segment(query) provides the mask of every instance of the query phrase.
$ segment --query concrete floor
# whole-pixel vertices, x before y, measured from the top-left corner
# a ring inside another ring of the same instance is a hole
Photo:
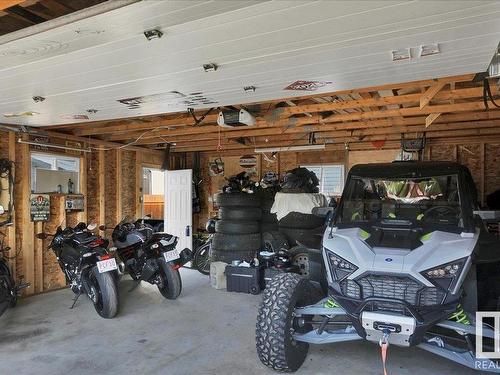
[[[257,358],[254,343],[255,314],[261,297],[215,290],[209,287],[208,278],[192,270],[182,269],[183,291],[178,300],[168,301],[161,297],[156,288],[144,283],[132,292],[128,292],[133,282],[126,277],[120,284],[121,301],[119,315],[111,320],[102,319],[95,312],[89,300],[82,297],[75,309],[69,310],[73,293],[68,289],[23,299],[15,309],[10,309],[0,319],[0,375],[47,374],[169,374],[277,374],[262,365]],[[364,341],[341,344],[312,346],[308,358],[297,374],[381,374],[380,355],[376,345]],[[404,349],[391,346],[388,355],[388,369],[390,374],[479,374],[416,348]]]

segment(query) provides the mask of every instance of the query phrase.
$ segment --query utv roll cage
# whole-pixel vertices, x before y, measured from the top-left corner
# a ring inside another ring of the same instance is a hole
[[[459,199],[461,208],[463,223],[463,228],[462,232],[467,232],[471,233],[475,232],[475,223],[473,211],[478,209],[477,196],[477,191],[470,172],[467,167],[455,162],[447,162],[427,161],[423,162],[407,161],[397,161],[390,163],[385,163],[363,164],[353,166],[350,171],[346,181],[350,181],[353,178],[385,178],[389,180],[394,179],[408,179],[429,178],[439,176],[445,176],[456,175],[458,179],[459,193]],[[342,214],[344,207],[344,203],[352,193],[352,186],[347,184],[343,192],[340,205],[337,210],[337,214],[332,224],[341,228],[345,228],[359,226],[359,223],[347,223],[342,221]]]

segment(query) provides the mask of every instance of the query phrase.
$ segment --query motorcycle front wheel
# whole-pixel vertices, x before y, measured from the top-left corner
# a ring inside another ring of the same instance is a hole
[[[180,275],[178,269],[174,269],[171,264],[164,261],[160,259],[160,267],[159,271],[160,281],[157,285],[159,290],[163,297],[167,299],[176,299],[180,295],[182,288],[182,283]]]
[[[102,318],[113,318],[118,313],[118,293],[115,279],[110,272],[100,273],[99,272],[96,266],[89,272],[88,283],[88,289],[87,293],[94,305],[96,311]]]
[[[196,250],[193,261],[195,267],[198,271],[204,275],[209,275],[210,273],[210,243],[207,243]]]

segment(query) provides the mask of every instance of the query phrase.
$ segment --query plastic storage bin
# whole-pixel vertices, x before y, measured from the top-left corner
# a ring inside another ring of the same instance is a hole
[[[233,292],[237,292],[255,294],[259,294],[261,290],[261,273],[262,269],[259,267],[249,267],[231,266],[227,266],[225,270],[226,277],[227,283],[227,291]]]

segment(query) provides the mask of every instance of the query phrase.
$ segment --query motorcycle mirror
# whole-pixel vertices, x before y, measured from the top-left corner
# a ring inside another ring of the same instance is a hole
[[[106,230],[106,226],[105,225],[101,225],[97,228],[99,228],[99,230],[104,231]]]
[[[1,204],[0,207],[0,215],[3,215],[5,212],[5,210],[3,206]]]
[[[43,233],[40,233],[36,234],[37,239],[43,240],[47,238],[48,236],[47,234],[42,232]]]
[[[88,225],[87,224],[87,229],[90,231],[92,231],[96,229],[97,228],[97,224],[96,223],[92,223]]]

